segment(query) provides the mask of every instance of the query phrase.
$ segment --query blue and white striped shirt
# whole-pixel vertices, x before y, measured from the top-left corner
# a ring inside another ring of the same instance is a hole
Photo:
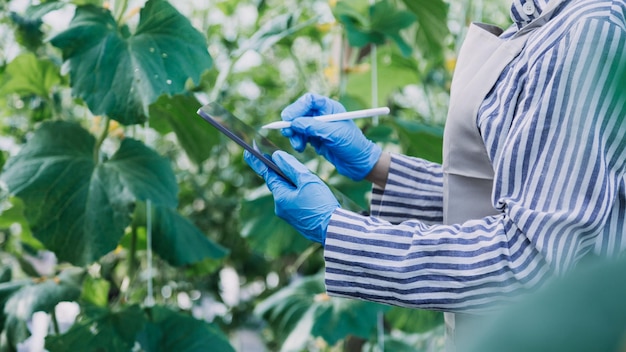
[[[500,214],[455,225],[442,225],[442,170],[441,165],[402,155],[393,155],[387,184],[384,189],[374,186],[369,218],[341,209],[335,210],[328,228],[325,249],[327,291],[332,295],[364,299],[395,305],[455,312],[480,312],[508,295],[537,287],[549,277],[562,274],[588,253],[612,257],[626,249],[626,125],[625,82],[616,79],[626,54],[626,0],[568,0],[561,6],[547,23],[532,32],[524,49],[505,69],[479,109],[477,124],[495,171],[492,202]],[[510,13],[516,23],[501,36],[506,39],[530,22],[546,7],[548,0],[533,0],[536,10],[533,15],[524,14],[524,0],[515,0]]]

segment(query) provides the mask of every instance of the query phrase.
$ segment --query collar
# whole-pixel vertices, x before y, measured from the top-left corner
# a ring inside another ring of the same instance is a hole
[[[547,5],[550,0],[513,0],[511,8],[511,18],[517,25],[518,29],[520,29],[539,17]]]

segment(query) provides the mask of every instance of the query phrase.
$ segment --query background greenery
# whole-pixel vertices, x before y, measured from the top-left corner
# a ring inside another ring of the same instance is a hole
[[[0,1],[0,140],[3,189],[0,220],[0,351],[13,351],[30,345],[34,312],[45,312],[51,326],[44,347],[51,351],[117,351],[132,350],[161,351],[230,350],[389,351],[441,350],[443,346],[441,314],[327,297],[322,283],[322,248],[304,239],[273,214],[272,198],[261,181],[242,161],[242,151],[197,117],[197,108],[215,99],[253,127],[278,119],[280,110],[305,92],[313,91],[339,99],[348,109],[389,105],[391,116],[358,122],[366,134],[388,149],[440,162],[442,130],[455,54],[469,19],[508,25],[507,0],[448,2],[442,0],[324,1],[132,1],[122,0]],[[325,180],[367,208],[369,184],[349,182],[311,152],[297,156]],[[65,327],[61,315],[67,315],[59,302],[77,302],[79,314]],[[277,133],[268,137],[289,151],[288,142]]]

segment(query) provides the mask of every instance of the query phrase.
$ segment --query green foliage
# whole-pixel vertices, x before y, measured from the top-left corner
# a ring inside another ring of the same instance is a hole
[[[148,320],[145,327],[138,337],[141,346],[146,352],[171,351],[200,351],[205,350],[210,347],[211,350],[224,352],[234,351],[227,339],[214,325],[204,323],[186,315],[161,306],[156,306],[151,308],[146,309]]]
[[[352,2],[342,1],[338,2],[334,10],[334,14],[345,27],[346,31],[346,35],[351,46],[360,48],[370,44],[384,44],[388,38],[393,40],[398,46],[403,54],[407,56],[411,54],[412,48],[400,35],[400,31],[410,26],[415,21],[415,17],[411,12],[399,10],[387,0],[383,0],[366,7],[368,13],[363,15],[364,1]]]
[[[211,241],[196,227],[188,220],[180,215],[172,209],[161,205],[155,205],[152,209],[152,221],[153,247],[155,251],[163,259],[173,266],[184,266],[202,261],[206,259],[216,259],[223,258],[228,252],[225,248]]]
[[[162,96],[155,103],[150,106],[150,120],[151,126],[161,134],[166,134],[173,131],[176,135],[180,145],[185,151],[188,157],[195,163],[199,165],[210,157],[213,149],[220,139],[219,132],[214,128],[199,119],[195,117],[197,109],[201,105],[196,98],[190,95],[177,95],[172,97]]]
[[[256,250],[272,258],[276,258],[289,253],[300,252],[310,245],[310,242],[298,235],[296,231],[284,221],[273,214],[273,199],[270,193],[263,188],[252,197],[242,204],[241,214],[242,218],[247,219],[241,231],[242,236],[248,239],[252,247]],[[271,228],[271,232],[266,230]]]
[[[159,306],[143,309],[137,305],[131,305],[118,310],[114,310],[93,306],[86,306],[78,320],[65,334],[46,337],[46,347],[50,352],[61,351],[129,351],[134,348],[136,343],[140,345],[143,351],[149,352],[166,351],[201,351],[210,346],[211,350],[227,352],[234,351],[226,338],[216,327],[165,307]]]
[[[39,283],[30,282],[30,283],[21,282],[13,283],[22,286],[14,291],[9,287],[10,296],[4,305],[4,333],[10,346],[15,346],[30,335],[26,323],[33,313],[40,311],[48,312],[52,312],[58,303],[64,301],[72,301],[78,299],[80,292],[81,282],[85,274],[83,270],[72,268],[64,271],[57,277],[49,279],[44,279]],[[0,292],[4,291],[0,288]]]
[[[131,350],[135,342],[136,335],[141,331],[145,324],[144,314],[138,305],[133,305],[118,311],[112,311],[105,308],[101,308],[92,306],[86,306],[77,322],[65,333],[61,335],[48,336],[46,339],[46,349],[52,352],[71,351],[127,351]]]
[[[443,134],[443,126],[432,125],[428,125],[420,122],[407,120],[398,120],[393,122],[397,128],[399,136],[400,144],[407,150],[407,154],[417,156],[435,162],[442,162]]]
[[[307,345],[311,338],[320,337],[330,345],[334,345],[338,341],[350,335],[367,338],[376,327],[378,314],[389,308],[373,303],[329,297],[325,293],[322,275],[316,275],[298,280],[268,298],[256,307],[255,312],[260,315],[265,316],[271,323],[276,325],[284,341],[281,350],[288,351],[296,351],[305,350]]]
[[[140,142],[132,139],[125,139],[116,153],[110,160],[99,164],[94,161],[95,138],[77,124],[64,122],[53,122],[43,124],[16,157],[12,158],[5,167],[2,178],[12,193],[23,199],[26,206],[25,214],[36,237],[48,248],[54,251],[60,259],[79,265],[89,264],[114,249],[129,224],[135,200],[148,200],[171,207],[176,206],[177,185],[168,161],[160,157]]]
[[[19,56],[7,65],[5,73],[5,80],[0,88],[0,94],[5,94],[16,93],[22,96],[33,94],[46,99],[54,86],[61,83],[62,79],[57,66],[49,60],[41,60],[31,53],[27,53]]]
[[[72,90],[75,95],[85,100],[93,113],[107,115],[123,124],[129,125],[144,122],[148,113],[148,107],[162,94],[176,94],[184,91],[186,82],[190,78],[197,83],[202,72],[212,66],[212,60],[206,48],[206,39],[190,23],[188,19],[183,16],[165,0],[149,0],[142,10],[139,24],[135,33],[130,35],[127,26],[117,23],[108,10],[92,6],[79,6],[69,28],[52,39],[50,43],[63,50],[63,59],[69,62]]]
[[[423,52],[427,52],[432,61],[442,60],[445,49],[445,44],[450,34],[447,24],[448,4],[442,0],[404,0],[402,1],[409,10],[414,13],[418,20],[418,26],[416,38],[416,44]]]

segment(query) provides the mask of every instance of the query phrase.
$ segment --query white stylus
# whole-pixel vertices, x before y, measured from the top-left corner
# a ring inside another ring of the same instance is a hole
[[[369,117],[381,115],[385,115],[389,114],[390,110],[388,107],[380,107],[378,108],[366,109],[347,112],[333,114],[323,115],[313,117],[314,119],[325,122],[337,121]],[[260,128],[267,129],[278,129],[287,128],[291,126],[291,121],[277,121],[270,123],[263,126]]]

